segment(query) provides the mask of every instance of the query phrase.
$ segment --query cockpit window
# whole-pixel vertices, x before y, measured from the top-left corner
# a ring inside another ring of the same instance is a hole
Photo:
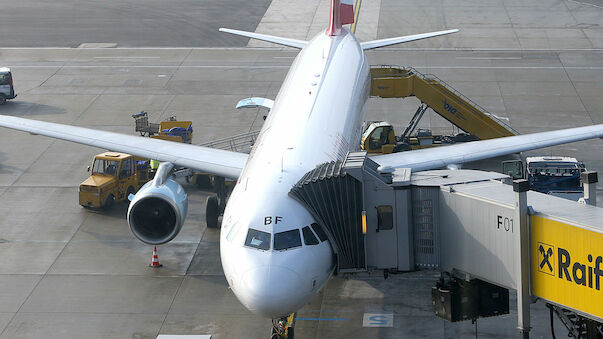
[[[314,234],[308,226],[306,226],[302,228],[302,231],[304,239],[304,243],[307,245],[316,245],[320,243]]]
[[[315,223],[314,223],[310,225],[312,228],[318,236],[321,241],[326,241],[328,238],[325,232],[319,224]]]
[[[300,234],[299,229],[295,229],[293,230],[277,233],[274,236],[274,250],[284,250],[296,247],[302,246]]]
[[[262,250],[269,250],[270,246],[271,234],[269,233],[253,229],[250,228],[248,232],[247,237],[245,242],[245,246],[256,248]]]
[[[227,241],[231,241],[233,237],[237,234],[240,229],[240,224],[241,223],[237,222],[235,224],[231,226],[231,228],[226,237]]]

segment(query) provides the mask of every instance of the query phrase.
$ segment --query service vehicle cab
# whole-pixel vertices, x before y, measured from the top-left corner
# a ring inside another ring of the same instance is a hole
[[[581,173],[586,171],[585,164],[572,157],[548,156],[542,157],[526,157],[525,165],[519,160],[503,161],[503,173],[509,175],[514,179],[525,179],[529,181],[530,189],[539,192],[577,201],[584,195],[584,190],[581,181]]]
[[[14,91],[13,81],[12,74],[9,68],[4,67],[0,67],[0,105],[5,103],[6,100],[13,99],[17,96]]]
[[[131,193],[135,194],[140,188],[143,185],[151,179],[149,167],[149,163],[146,159],[138,158],[128,154],[112,152],[106,152],[95,156],[92,166],[87,169],[92,172],[90,177],[80,184],[79,191],[79,204],[88,208],[106,208],[111,207],[114,203],[126,200]]]

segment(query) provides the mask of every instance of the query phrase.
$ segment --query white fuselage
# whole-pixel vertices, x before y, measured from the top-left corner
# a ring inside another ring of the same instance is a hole
[[[358,149],[364,114],[364,107],[370,88],[369,67],[363,51],[355,37],[345,29],[340,36],[330,36],[320,33],[303,48],[293,63],[240,177],[229,199],[223,218],[220,243],[222,265],[230,287],[241,302],[251,311],[269,318],[278,318],[295,312],[310,300],[326,283],[334,268],[334,257],[328,241],[322,241],[317,244],[306,244],[305,236],[301,235],[301,246],[293,246],[284,250],[276,250],[274,244],[275,234],[292,230],[299,230],[316,222],[303,206],[288,195],[291,188],[306,173],[322,163],[344,159],[348,151]],[[259,238],[252,236],[256,231],[263,232]]]

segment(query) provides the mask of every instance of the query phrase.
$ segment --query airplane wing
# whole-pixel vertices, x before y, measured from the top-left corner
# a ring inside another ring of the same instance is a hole
[[[379,171],[385,171],[392,168],[410,168],[414,171],[442,168],[452,164],[459,164],[520,152],[594,138],[603,138],[603,124],[567,129],[500,138],[470,142],[466,143],[384,155],[370,157],[380,165]]]
[[[171,163],[188,168],[234,179],[238,178],[248,158],[247,154],[233,152],[188,144],[123,134],[80,127],[0,115],[0,127],[4,127],[87,145],[118,152],[126,153],[142,157]]]

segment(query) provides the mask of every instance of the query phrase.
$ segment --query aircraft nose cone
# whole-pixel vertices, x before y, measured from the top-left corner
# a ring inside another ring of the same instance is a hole
[[[237,296],[246,307],[251,311],[262,316],[273,319],[288,315],[298,310],[306,301],[310,286],[303,286],[301,277],[296,273],[288,268],[277,266],[265,266],[253,269],[244,274]]]

